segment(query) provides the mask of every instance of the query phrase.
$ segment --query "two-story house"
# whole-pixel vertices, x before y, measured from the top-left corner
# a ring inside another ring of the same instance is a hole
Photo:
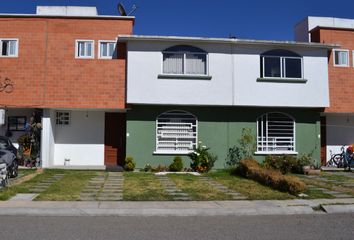
[[[42,122],[41,157],[43,167],[55,167],[64,165],[94,167],[115,166],[123,161],[125,150],[125,80],[126,59],[124,42],[117,44],[117,34],[131,34],[134,22],[134,17],[112,16],[99,16],[95,7],[37,7],[37,14],[0,14],[0,106],[2,119],[0,129],[0,135],[10,136],[11,140],[16,143],[18,137],[25,133],[25,129],[33,113]]]
[[[228,149],[237,143],[243,128],[249,128],[256,137],[256,149],[255,154],[260,160],[267,154],[290,154],[295,155],[312,153],[314,158],[319,162],[320,154],[320,114],[322,109],[329,106],[327,53],[334,46],[315,43],[305,43],[213,38],[173,37],[155,36],[120,35],[117,42],[127,44],[127,127],[126,154],[134,157],[139,168],[146,164],[165,165],[169,164],[174,156],[181,155],[187,160],[186,154],[190,153],[199,144],[206,145],[218,158],[216,168],[223,168]]]
[[[329,52],[328,62],[329,80],[330,106],[326,108],[321,118],[322,134],[322,165],[331,158],[331,153],[341,153],[341,145],[349,145],[354,143],[354,97],[353,93],[354,87],[354,19],[347,19],[324,17],[308,17],[296,25],[295,30],[295,37],[296,41],[323,43],[328,44],[336,44],[338,47]]]

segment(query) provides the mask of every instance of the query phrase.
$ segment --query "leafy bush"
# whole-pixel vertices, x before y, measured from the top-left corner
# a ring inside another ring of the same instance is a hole
[[[126,157],[124,166],[123,167],[125,171],[134,171],[136,165],[133,159],[133,157]]]
[[[150,172],[152,168],[153,167],[149,164],[146,164],[144,168],[145,173],[146,172]]]
[[[209,172],[212,168],[213,167],[216,160],[217,160],[217,156],[213,154],[208,152],[210,148],[208,148],[205,146],[199,146],[202,144],[199,144],[198,148],[195,149],[194,152],[190,153],[189,156],[191,160],[191,164],[190,165],[193,170],[199,172]]]
[[[173,172],[178,172],[182,170],[183,169],[183,165],[182,158],[178,156],[176,156],[175,158],[174,156],[173,163],[172,162],[170,166],[169,165],[169,170]]]
[[[253,153],[256,149],[256,145],[255,136],[252,134],[251,129],[247,128],[243,128],[241,137],[238,141],[238,144],[228,149],[228,153],[226,159],[226,164],[232,167],[237,167],[240,161],[245,158],[252,158],[253,154]]]
[[[266,157],[264,163],[263,163],[266,168],[270,168],[274,169],[279,170],[284,174],[291,172],[294,173],[303,173],[303,166],[306,166],[311,164],[312,163],[312,159],[311,154],[306,154],[308,155],[302,155],[297,158],[293,156],[289,155],[280,155],[278,156],[270,155]]]
[[[276,156],[272,155],[268,155],[265,159],[264,164],[265,167],[274,169],[279,170],[284,174],[291,172],[293,168],[295,168],[297,164],[297,160],[294,156],[288,155],[282,155]]]
[[[152,167],[151,170],[153,172],[164,172],[168,170],[168,167],[167,166],[159,165],[156,167]]]
[[[281,172],[276,170],[263,168],[260,165],[256,160],[252,159],[244,159],[246,160],[241,160],[238,169],[238,173],[247,178],[252,179],[262,184],[273,188],[280,191],[287,192],[293,194],[297,194],[304,191],[306,187],[306,185],[296,177],[282,175]]]

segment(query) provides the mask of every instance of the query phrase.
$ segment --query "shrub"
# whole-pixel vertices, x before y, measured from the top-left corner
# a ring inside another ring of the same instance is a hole
[[[133,157],[126,157],[124,166],[123,167],[125,171],[134,171],[136,165],[133,159]]]
[[[245,158],[251,158],[253,155],[253,153],[256,149],[256,144],[255,137],[256,136],[252,135],[251,129],[247,128],[243,128],[241,137],[238,141],[237,145],[234,146],[228,149],[228,153],[226,159],[226,164],[232,167],[237,167],[240,161]]]
[[[304,173],[303,168],[305,166],[309,166],[313,164],[313,160],[312,159],[311,154],[304,154],[300,156],[297,159],[296,165],[293,167],[292,172],[295,173],[303,174]]]
[[[273,188],[277,190],[290,193],[294,195],[304,191],[306,187],[306,185],[296,177],[282,175],[280,171],[271,169],[262,168],[256,160],[252,159],[246,159],[239,162],[238,173],[247,178],[252,179],[262,184]]]
[[[264,164],[265,167],[274,169],[279,170],[284,174],[288,173],[293,170],[292,169],[296,167],[297,163],[297,159],[294,157],[290,155],[282,155],[276,156],[272,155],[268,155],[265,159]]]
[[[143,170],[146,172],[150,172],[152,169],[152,168],[150,164],[146,164]]]
[[[168,170],[168,167],[164,166],[159,164],[157,167],[152,167],[151,170],[153,172],[163,172]]]
[[[216,160],[217,160],[217,156],[213,154],[208,152],[209,150],[210,149],[205,146],[200,146],[201,144],[193,151],[195,152],[190,153],[189,156],[191,159],[191,163],[190,165],[193,170],[199,172],[209,172],[212,168],[213,167]]]
[[[169,167],[169,171],[176,172],[178,172],[182,170],[183,169],[183,165],[182,158],[178,156],[176,156],[175,158],[174,156],[173,162]]]

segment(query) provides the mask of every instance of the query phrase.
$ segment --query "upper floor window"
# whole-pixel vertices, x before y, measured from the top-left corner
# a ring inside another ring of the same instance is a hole
[[[302,57],[295,53],[287,50],[273,50],[263,53],[261,56],[261,74],[263,78],[280,78],[303,79],[303,61]]]
[[[155,153],[175,154],[186,154],[192,152],[197,145],[197,119],[195,116],[188,112],[176,110],[165,112],[158,116],[156,120],[156,149]]]
[[[0,56],[9,57],[17,57],[18,55],[18,40],[16,39],[0,39],[0,51],[1,55]]]
[[[94,41],[92,40],[76,40],[76,58],[94,58]]]
[[[99,58],[106,59],[112,59],[112,57],[113,57],[116,45],[116,42],[114,41],[101,41],[100,39],[99,44]]]
[[[163,74],[169,74],[192,75],[208,75],[207,62],[207,53],[203,50],[199,48],[191,46],[183,45],[179,45],[177,46],[171,47],[163,51]]]
[[[289,153],[295,153],[295,122],[293,118],[283,113],[273,112],[264,114],[257,119],[257,152],[276,153],[284,154]]]
[[[338,66],[347,67],[349,66],[349,50],[334,49],[333,51],[334,55],[334,66]]]

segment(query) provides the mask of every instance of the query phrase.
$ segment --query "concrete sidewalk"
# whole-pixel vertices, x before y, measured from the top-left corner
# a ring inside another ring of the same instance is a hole
[[[130,202],[126,201],[110,202],[65,202],[43,201],[10,201],[0,202],[0,215],[15,215],[24,216],[28,215],[35,216],[229,216],[252,215],[283,215],[325,213],[337,213],[349,212],[354,213],[354,198],[346,199],[327,199],[305,200],[279,200],[235,201],[192,201]]]

